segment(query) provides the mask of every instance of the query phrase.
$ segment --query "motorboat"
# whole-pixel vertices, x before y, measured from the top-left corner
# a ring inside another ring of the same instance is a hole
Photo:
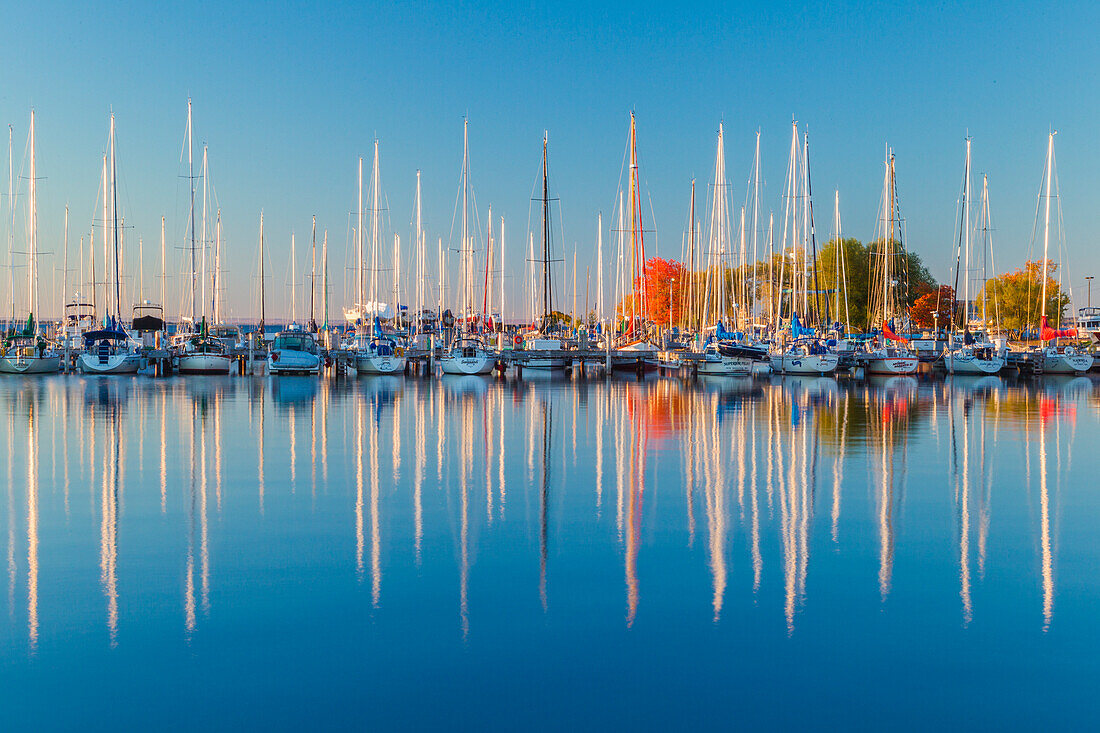
[[[319,374],[321,363],[321,348],[313,335],[292,324],[289,328],[278,333],[270,346],[267,359],[268,374],[281,375],[298,374],[313,375]]]
[[[492,370],[496,361],[495,355],[478,340],[469,338],[458,338],[438,361],[444,374],[457,375],[474,375],[489,374]]]

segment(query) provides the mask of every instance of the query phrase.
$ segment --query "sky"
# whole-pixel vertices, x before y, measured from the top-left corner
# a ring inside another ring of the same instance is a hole
[[[69,265],[74,269],[80,235],[99,228],[100,175],[111,110],[116,117],[119,205],[125,224],[129,299],[159,299],[160,219],[166,217],[169,316],[180,313],[189,204],[184,147],[188,97],[193,103],[195,151],[207,144],[212,195],[221,211],[228,318],[254,318],[260,211],[266,220],[268,319],[290,316],[290,238],[297,238],[297,283],[308,268],[311,217],[328,235],[332,317],[348,304],[358,156],[369,174],[373,140],[379,140],[387,259],[391,234],[401,234],[409,263],[416,170],[422,173],[424,223],[435,282],[435,242],[457,248],[456,204],[461,171],[463,118],[469,120],[471,184],[483,233],[489,205],[505,220],[506,315],[519,307],[528,230],[539,232],[539,210],[531,203],[540,174],[542,135],[549,134],[550,186],[554,197],[558,290],[572,299],[571,261],[576,248],[582,301],[586,270],[595,289],[597,215],[603,211],[607,252],[632,111],[636,112],[643,204],[653,228],[646,254],[680,258],[692,177],[697,179],[700,212],[711,178],[718,125],[724,124],[727,172],[736,208],[745,200],[757,129],[761,134],[763,210],[780,213],[792,121],[808,132],[819,240],[832,232],[832,191],[839,190],[844,234],[867,241],[875,234],[886,146],[895,151],[899,196],[909,244],[941,281],[953,280],[955,225],[966,135],[972,136],[975,185],[988,173],[998,272],[1016,268],[1028,257],[1049,129],[1054,129],[1065,236],[1064,268],[1077,305],[1085,305],[1085,276],[1100,270],[1095,234],[1100,224],[1100,146],[1097,142],[1100,7],[1093,3],[736,3],[633,3],[225,3],[4,3],[0,10],[0,122],[12,125],[17,196],[16,251],[24,253],[28,123],[32,107],[36,114],[41,308],[47,316],[59,310],[65,205],[70,206]],[[458,258],[449,254],[447,287],[454,285]],[[309,296],[299,287],[297,316],[304,319]],[[137,261],[137,239],[143,239],[144,279]],[[4,235],[10,216],[4,180]]]

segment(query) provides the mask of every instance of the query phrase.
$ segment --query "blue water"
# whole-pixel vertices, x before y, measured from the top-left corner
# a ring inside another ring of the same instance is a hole
[[[4,554],[0,619],[0,729],[461,729],[1002,728],[1092,728],[1100,643],[1095,614],[1100,600],[1100,388],[1086,378],[1028,384],[998,380],[839,382],[829,380],[608,381],[362,378],[330,382],[313,378],[0,378],[0,553]]]

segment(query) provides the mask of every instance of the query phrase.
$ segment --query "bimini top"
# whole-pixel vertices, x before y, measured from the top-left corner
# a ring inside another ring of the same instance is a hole
[[[129,338],[127,334],[117,329],[103,329],[86,332],[82,335],[86,344],[91,344],[101,340],[116,341],[125,341]]]

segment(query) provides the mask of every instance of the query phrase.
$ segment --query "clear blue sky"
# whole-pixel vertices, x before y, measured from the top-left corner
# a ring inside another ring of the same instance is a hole
[[[129,252],[145,237],[148,283],[158,268],[159,216],[167,215],[170,248],[184,240],[187,203],[180,159],[187,96],[194,98],[197,143],[206,140],[228,248],[233,316],[247,316],[260,210],[264,208],[273,273],[268,291],[283,289],[291,229],[297,232],[302,265],[312,214],[329,233],[335,312],[342,300],[348,217],[356,202],[356,156],[369,157],[374,136],[381,140],[383,185],[391,216],[387,227],[409,241],[415,170],[422,169],[428,240],[450,236],[460,169],[462,117],[469,116],[473,183],[482,220],[489,204],[508,221],[509,275],[519,275],[543,129],[550,130],[552,193],[560,197],[565,251],[577,244],[582,265],[593,259],[597,212],[613,210],[631,108],[638,114],[640,163],[657,230],[657,254],[678,257],[691,177],[706,191],[718,123],[725,121],[728,169],[735,203],[743,201],[756,128],[762,129],[767,208],[779,210],[792,117],[809,128],[819,236],[831,231],[830,191],[840,188],[845,234],[867,240],[874,232],[885,144],[896,150],[900,195],[910,243],[941,280],[948,277],[965,134],[974,138],[974,172],[989,173],[1000,269],[1018,266],[1026,255],[1049,127],[1054,126],[1073,287],[1083,305],[1084,275],[1100,271],[1095,232],[1100,224],[1097,133],[1100,7],[1093,3],[1042,4],[880,3],[779,4],[573,3],[144,3],[6,3],[0,13],[1,122],[14,124],[17,170],[22,161],[30,107],[37,109],[41,249],[60,252],[63,205],[70,203],[72,243],[92,225],[110,108],[118,124],[120,188]],[[287,298],[273,294],[268,310],[278,316]],[[179,274],[180,251],[171,251],[169,274]]]

